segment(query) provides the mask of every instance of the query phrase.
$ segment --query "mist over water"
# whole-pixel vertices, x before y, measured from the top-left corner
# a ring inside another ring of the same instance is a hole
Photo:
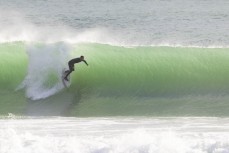
[[[155,1],[148,0],[144,1],[138,1],[134,2],[130,0],[124,1],[78,1],[70,0],[67,2],[60,0],[36,1],[26,0],[22,2],[2,0],[0,6],[1,17],[0,22],[1,42],[19,40],[32,41],[40,40],[47,41],[70,41],[75,42],[82,41],[114,44],[119,45],[172,45],[195,46],[228,46],[228,30],[227,26],[229,21],[228,11],[227,7],[228,3],[226,0],[218,1],[207,1],[203,0],[183,1],[178,0],[166,1],[157,0]]]

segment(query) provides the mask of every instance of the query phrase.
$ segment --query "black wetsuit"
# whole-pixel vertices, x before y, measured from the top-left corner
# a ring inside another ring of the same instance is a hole
[[[87,65],[89,64],[84,60],[79,59],[81,58],[75,58],[73,59],[68,62],[69,68],[70,71],[74,71],[74,64],[77,63],[82,62],[82,61]]]
[[[68,71],[64,71],[67,73],[65,77],[65,78],[68,82],[67,76],[68,77],[69,74],[73,71],[74,71],[74,64],[77,63],[78,63],[83,61],[87,66],[88,64],[85,60],[81,60],[81,58],[75,58],[73,59],[68,62],[69,70]]]

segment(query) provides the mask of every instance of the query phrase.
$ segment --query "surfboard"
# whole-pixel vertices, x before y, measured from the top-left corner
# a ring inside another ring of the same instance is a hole
[[[63,69],[62,72],[62,78],[61,76],[62,82],[65,88],[69,87],[70,85],[70,75],[67,77],[68,81],[64,79],[66,75],[69,71],[70,70],[67,70]]]

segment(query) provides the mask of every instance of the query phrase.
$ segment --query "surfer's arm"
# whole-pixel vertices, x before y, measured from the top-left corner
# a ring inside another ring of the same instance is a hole
[[[83,61],[88,67],[88,63],[84,60]]]

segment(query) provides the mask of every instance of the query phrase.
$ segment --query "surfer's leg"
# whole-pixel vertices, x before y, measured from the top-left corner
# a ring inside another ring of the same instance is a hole
[[[73,66],[69,63],[68,62],[69,69],[65,71],[65,73],[69,73],[70,70],[71,72],[72,67]]]
[[[65,71],[65,73],[67,73],[65,77],[63,78],[68,81],[68,78],[67,77],[72,73],[70,72],[74,71],[74,65],[69,64],[69,70]]]
[[[68,77],[68,74],[69,76],[72,71],[68,71],[68,72],[64,78],[65,80],[69,81],[67,77]]]

